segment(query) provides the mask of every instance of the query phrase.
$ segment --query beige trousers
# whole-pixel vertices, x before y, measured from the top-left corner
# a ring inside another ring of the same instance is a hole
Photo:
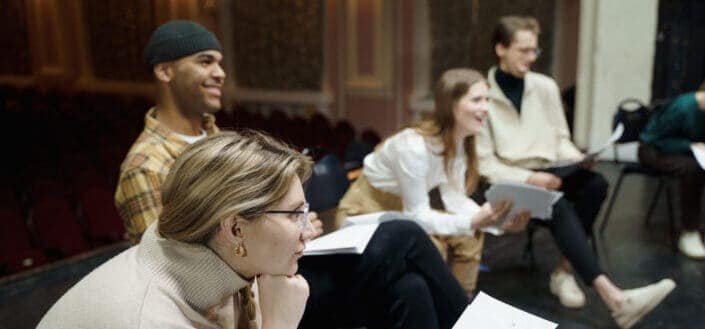
[[[431,235],[430,238],[450,267],[451,271],[466,292],[475,291],[484,239],[483,233],[477,230],[474,236],[455,235],[451,236]],[[360,175],[340,201],[335,220],[335,225],[338,229],[345,217],[381,211],[403,211],[403,206],[400,196],[377,189],[371,185],[364,175]]]

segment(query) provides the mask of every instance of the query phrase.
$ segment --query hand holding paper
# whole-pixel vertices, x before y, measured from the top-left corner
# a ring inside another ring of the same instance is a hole
[[[503,231],[516,232],[524,229],[530,218],[531,212],[528,210],[524,209],[512,211],[511,218],[509,214],[513,207],[513,203],[505,199],[500,199],[493,202],[487,202],[482,205],[477,213],[472,217],[472,225],[473,229],[480,229],[485,230],[493,228],[499,228]]]
[[[512,200],[514,205],[506,218],[511,218],[516,215],[519,211],[524,210],[530,211],[532,217],[547,220],[551,218],[553,205],[563,196],[562,192],[548,190],[527,184],[515,183],[498,183],[491,186],[485,193],[486,199],[490,202],[497,202],[500,200]],[[494,234],[499,234],[503,231],[498,226],[484,229],[486,232]]]

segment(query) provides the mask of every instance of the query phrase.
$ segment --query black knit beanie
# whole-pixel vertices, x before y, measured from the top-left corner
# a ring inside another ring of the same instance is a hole
[[[172,20],[158,27],[152,34],[144,51],[144,58],[147,65],[150,69],[157,64],[174,60],[205,50],[216,50],[221,51],[221,46],[214,34],[202,26],[194,22],[185,20]]]

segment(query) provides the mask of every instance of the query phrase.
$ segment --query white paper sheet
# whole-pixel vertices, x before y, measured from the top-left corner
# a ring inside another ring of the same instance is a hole
[[[521,210],[530,210],[532,218],[548,220],[552,219],[552,206],[563,196],[563,192],[548,190],[528,184],[516,183],[501,183],[494,184],[485,192],[485,196],[488,201],[492,203],[504,200],[508,200],[513,202],[513,207],[505,218],[505,220],[509,220]],[[499,227],[489,227],[482,230],[497,235],[503,233]],[[502,221],[498,226],[503,225]]]
[[[342,227],[345,227],[353,225],[369,224],[376,223],[380,223],[380,217],[387,212],[375,212],[367,214],[354,216],[349,216],[343,220]]]
[[[367,214],[346,217],[342,222],[341,227],[346,227],[352,225],[368,224],[377,223],[382,223],[386,221],[395,220],[408,220],[413,221],[413,218],[401,212],[397,211],[384,211],[380,212],[375,212]]]
[[[379,223],[354,225],[343,228],[308,242],[304,251],[305,256],[336,254],[362,254],[364,251],[369,241],[379,225]]]
[[[519,328],[526,329],[554,329],[559,325],[524,311],[502,302],[480,291],[471,304],[465,310],[452,328],[457,329],[475,328],[480,329],[515,329]]]
[[[691,149],[697,161],[703,170],[705,170],[705,149],[703,148],[698,147],[691,144]]]
[[[562,178],[565,178],[577,170],[583,164],[595,161],[599,156],[603,152],[609,147],[613,145],[624,133],[624,126],[620,123],[615,129],[610,137],[603,145],[603,146],[594,151],[587,153],[581,160],[564,160],[551,163],[543,167],[543,169],[556,175]]]

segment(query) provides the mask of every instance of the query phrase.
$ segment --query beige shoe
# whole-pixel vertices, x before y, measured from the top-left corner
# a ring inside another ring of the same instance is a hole
[[[550,283],[550,291],[559,298],[561,304],[566,307],[571,308],[579,308],[584,306],[586,298],[584,294],[578,285],[573,275],[563,270],[557,269],[551,274]]]
[[[700,260],[705,259],[705,247],[698,231],[683,231],[680,236],[678,243],[678,247],[680,251],[688,257],[691,258]]]
[[[620,304],[617,310],[612,312],[612,316],[620,328],[630,328],[660,303],[676,286],[673,280],[669,279],[663,279],[657,283],[639,288],[623,291],[625,298]]]

